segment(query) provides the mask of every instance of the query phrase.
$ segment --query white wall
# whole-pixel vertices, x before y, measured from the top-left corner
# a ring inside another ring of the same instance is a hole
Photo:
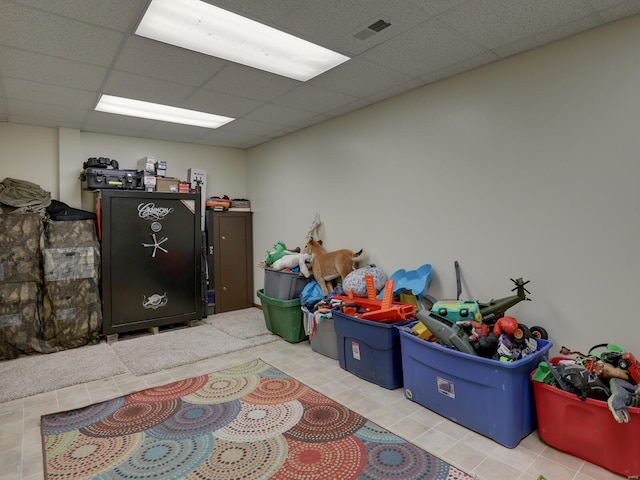
[[[47,191],[51,192],[53,198],[57,198],[59,194],[58,173],[58,129],[39,127],[27,127],[20,125],[0,122],[0,182],[5,178],[13,178],[27,180],[37,184]]]
[[[600,342],[617,342],[638,354],[640,347],[634,303],[640,268],[638,251],[640,194],[637,184],[640,173],[640,63],[636,52],[640,41],[640,18],[635,16],[420,89],[249,150],[247,183],[254,209],[254,256],[259,260],[278,239],[293,247],[302,244],[316,211],[324,222],[322,237],[328,249],[365,249],[369,259],[390,274],[400,268],[411,269],[430,262],[436,274],[428,292],[439,298],[456,298],[454,260],[460,261],[464,297],[485,300],[510,294],[511,278],[527,278],[533,301],[520,304],[509,311],[524,323],[547,327],[557,348],[563,344],[582,351]],[[256,267],[256,289],[262,288],[263,272]]]
[[[118,160],[120,169],[135,169],[138,158],[151,156],[167,162],[167,175],[186,181],[188,168],[207,170],[207,197],[217,195],[227,195],[231,198],[246,198],[246,167],[245,154],[242,150],[174,142],[88,133],[73,129],[55,129],[5,123],[0,123],[0,180],[9,177],[32,181],[51,193],[53,198],[64,202],[75,208],[92,209],[93,197],[91,193],[82,192],[79,177],[84,161],[91,157],[106,157]]]

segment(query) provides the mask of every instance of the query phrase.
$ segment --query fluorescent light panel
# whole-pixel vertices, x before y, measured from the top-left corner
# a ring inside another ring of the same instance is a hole
[[[103,94],[97,104],[94,110],[98,111],[116,114],[150,119],[214,129],[234,120],[234,118],[217,115],[170,106]]]
[[[298,80],[306,81],[348,60],[345,56],[260,23],[198,0],[152,0],[136,31],[137,35],[185,48]]]

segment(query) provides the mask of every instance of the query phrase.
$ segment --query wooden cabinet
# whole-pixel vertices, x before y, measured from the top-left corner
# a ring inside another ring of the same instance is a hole
[[[202,318],[201,245],[200,196],[195,194],[189,194],[110,190],[104,189],[101,193],[103,322],[103,333],[109,335],[141,329],[185,322]]]
[[[209,244],[209,278],[213,280],[213,285],[209,285],[215,292],[215,313],[237,310],[253,306],[253,268],[252,245],[252,212],[218,212],[207,210],[207,236]]]

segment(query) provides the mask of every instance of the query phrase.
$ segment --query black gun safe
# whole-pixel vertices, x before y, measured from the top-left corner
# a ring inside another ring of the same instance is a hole
[[[166,193],[117,190],[99,191],[101,216],[102,246],[103,333],[113,339],[119,333],[186,322],[202,318],[201,245],[201,203],[199,194]]]

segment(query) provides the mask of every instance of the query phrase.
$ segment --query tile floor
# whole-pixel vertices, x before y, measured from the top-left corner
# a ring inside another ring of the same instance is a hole
[[[276,342],[140,377],[124,374],[0,404],[0,480],[34,480],[43,478],[43,472],[39,425],[40,415],[76,408],[154,386],[226,368],[258,357],[406,439],[466,471],[476,475],[478,480],[536,480],[540,474],[548,480],[609,480],[624,478],[580,459],[563,453],[545,445],[535,432],[523,439],[515,449],[508,449],[493,441],[454,423],[405,398],[402,389],[388,390],[363,380],[340,368],[338,362],[313,351],[307,341],[293,345],[279,338]]]

